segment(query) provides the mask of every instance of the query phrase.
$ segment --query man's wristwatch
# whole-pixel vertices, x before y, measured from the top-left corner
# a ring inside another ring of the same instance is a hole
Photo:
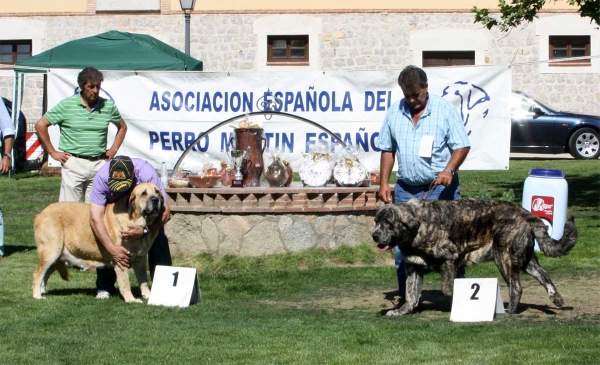
[[[143,229],[143,236],[141,237],[145,237],[149,232],[149,230],[147,226],[146,225]]]
[[[12,160],[12,155],[9,153],[5,153],[3,157],[7,157]]]
[[[455,171],[449,168],[445,168],[443,171],[449,172],[450,174],[454,176],[455,175]]]

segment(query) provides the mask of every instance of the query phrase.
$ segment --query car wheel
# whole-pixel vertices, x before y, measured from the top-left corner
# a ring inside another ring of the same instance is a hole
[[[577,159],[595,159],[599,157],[600,153],[600,137],[598,132],[590,128],[581,128],[573,133],[569,141],[569,151],[572,156]]]

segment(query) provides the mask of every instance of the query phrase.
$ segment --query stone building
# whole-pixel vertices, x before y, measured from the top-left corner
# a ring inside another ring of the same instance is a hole
[[[421,66],[471,65],[505,65],[512,70],[513,90],[524,91],[555,108],[600,115],[600,30],[563,2],[552,2],[544,8],[535,22],[506,34],[474,23],[473,0],[424,0],[417,3],[388,0],[354,1],[350,3],[328,0],[287,1],[259,0],[242,3],[235,0],[203,0],[197,2],[191,16],[190,55],[203,61],[205,71],[219,72],[309,70],[313,71],[398,70],[409,64]],[[192,255],[204,252],[223,254],[258,255],[301,250],[314,247],[330,248],[370,241],[376,197],[375,190],[350,193],[338,198],[336,194],[307,193],[300,191],[283,204],[288,211],[275,214],[264,192],[237,196],[237,211],[226,214],[213,213],[226,198],[199,199],[196,193],[177,193],[170,196],[176,203],[183,201],[183,207],[174,206],[175,216],[166,229],[174,253]],[[112,30],[148,34],[180,50],[185,50],[185,19],[178,0],[4,0],[0,10],[0,96],[13,98],[13,64],[16,59],[34,55],[66,42]],[[28,74],[24,92],[23,109],[29,120],[29,131],[42,114],[43,94],[43,76]],[[592,56],[588,59],[557,64],[547,61],[556,56]],[[498,0],[478,0],[477,7],[495,9]],[[209,207],[188,207],[184,205],[201,202]],[[279,199],[287,194],[274,194]]]
[[[600,115],[600,30],[563,2],[552,2],[544,8],[536,22],[505,34],[473,23],[472,1],[462,0],[451,1],[429,0],[408,3],[386,0],[346,3],[330,0],[314,0],[283,2],[260,0],[244,4],[242,9],[235,0],[196,1],[191,17],[191,56],[204,61],[204,71],[335,70],[339,71],[400,69],[410,63],[421,66],[446,65],[505,65],[512,68],[513,90],[524,91],[558,109]],[[185,48],[184,16],[178,0],[34,0],[22,2],[8,0],[0,9],[0,96],[12,98],[13,76],[11,65],[16,58],[37,54],[68,41],[112,30],[149,34],[181,50]],[[31,126],[42,114],[42,77],[28,75],[23,108]],[[592,59],[560,64],[546,62],[554,55],[568,56],[575,55],[591,55]],[[477,7],[497,8],[497,0],[477,1]]]

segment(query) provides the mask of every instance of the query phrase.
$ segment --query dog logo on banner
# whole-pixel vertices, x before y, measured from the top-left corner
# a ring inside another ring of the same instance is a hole
[[[449,95],[455,95],[459,98],[460,112],[464,125],[467,129],[467,134],[470,135],[471,131],[468,127],[469,120],[472,114],[479,115],[484,119],[488,114],[489,110],[486,105],[491,99],[488,93],[483,88],[465,81],[457,81],[452,85],[446,86],[443,91],[442,97],[445,97]],[[455,90],[451,93],[452,88]]]

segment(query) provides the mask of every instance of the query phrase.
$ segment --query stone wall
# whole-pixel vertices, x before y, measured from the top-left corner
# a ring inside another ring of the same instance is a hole
[[[373,70],[399,69],[414,62],[410,44],[410,33],[422,30],[482,30],[481,25],[473,24],[473,15],[469,13],[373,13],[315,13],[300,15],[311,19],[318,18],[322,26],[319,38],[319,69],[324,71]],[[513,89],[527,92],[558,109],[600,115],[600,74],[540,74],[537,67],[539,38],[536,34],[535,24],[505,34],[495,31],[487,32],[490,47],[485,52],[485,64],[512,65]],[[275,14],[193,14],[191,21],[191,55],[204,61],[204,71],[252,71],[257,69],[258,40],[253,27],[257,20]],[[149,34],[179,49],[184,50],[184,17],[179,14],[174,15],[146,14],[105,14],[90,16],[42,16],[32,17],[44,24],[43,51],[68,41],[112,30]],[[41,99],[42,77],[30,75],[25,94],[24,111],[33,124],[41,115]],[[0,81],[0,95],[12,99],[12,76],[1,76]],[[541,13],[540,18],[553,15]]]
[[[339,213],[300,214],[230,214],[175,213],[165,229],[169,241],[172,254],[188,256],[203,253],[223,255],[258,256],[288,252],[294,252],[314,248],[336,248],[343,245],[352,246],[362,243],[372,243],[371,233],[374,228],[374,211],[357,214]]]
[[[343,245],[352,246],[362,243],[372,242],[371,233],[374,228],[374,217],[377,207],[383,204],[376,196],[380,186],[358,187],[304,187],[295,181],[290,187],[256,187],[234,188],[225,187],[209,188],[167,188],[168,204],[174,216],[165,229],[173,253],[187,256],[202,253],[225,255],[256,256],[299,251],[317,247],[322,248],[336,248]]]

